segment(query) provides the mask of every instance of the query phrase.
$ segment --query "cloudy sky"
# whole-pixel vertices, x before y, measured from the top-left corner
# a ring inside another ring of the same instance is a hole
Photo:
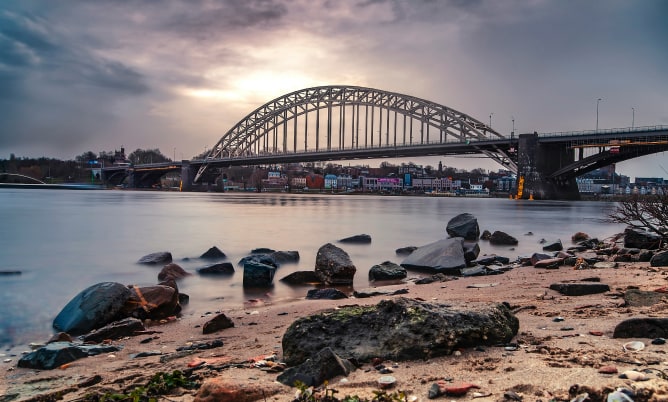
[[[159,148],[167,157],[189,158],[213,146],[228,129],[260,105],[289,92],[313,86],[343,84],[371,87],[421,97],[466,113],[493,126],[497,131],[509,134],[514,117],[516,132],[547,132],[595,129],[598,97],[600,128],[652,125],[668,124],[668,2],[663,0],[162,0],[1,0],[0,5],[0,158],[43,156],[70,159],[87,151],[112,151],[116,149]],[[668,154],[664,153],[618,165],[618,172],[632,176],[668,176]],[[446,166],[500,168],[479,160],[440,158]]]

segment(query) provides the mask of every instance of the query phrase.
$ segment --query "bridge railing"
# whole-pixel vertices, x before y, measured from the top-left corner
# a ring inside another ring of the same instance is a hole
[[[625,128],[616,128],[593,130],[575,131],[563,132],[541,133],[538,134],[539,137],[559,137],[583,135],[610,134],[619,134],[639,132],[649,132],[668,131],[668,126],[664,125],[655,125],[653,126],[627,127]]]

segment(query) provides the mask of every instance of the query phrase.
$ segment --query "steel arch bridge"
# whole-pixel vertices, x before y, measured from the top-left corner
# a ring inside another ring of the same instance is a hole
[[[416,97],[382,90],[355,86],[336,85],[301,89],[271,100],[250,113],[224,134],[212,148],[193,181],[198,181],[208,166],[207,161],[229,158],[296,153],[316,153],[326,151],[356,150],[455,143],[461,143],[506,138],[490,127],[466,114],[440,104]],[[478,151],[516,172],[517,165],[502,148],[490,149],[485,148]]]

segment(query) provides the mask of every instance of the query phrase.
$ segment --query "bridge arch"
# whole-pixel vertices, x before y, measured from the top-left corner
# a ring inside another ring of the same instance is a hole
[[[466,114],[440,104],[413,96],[376,89],[356,86],[335,85],[302,89],[276,98],[255,109],[225,133],[211,149],[205,159],[215,159],[287,153],[328,151],[350,149],[360,149],[441,143],[478,141],[505,137],[487,125]],[[480,151],[502,164],[508,164],[509,158],[503,152]],[[207,168],[203,165],[197,177]]]

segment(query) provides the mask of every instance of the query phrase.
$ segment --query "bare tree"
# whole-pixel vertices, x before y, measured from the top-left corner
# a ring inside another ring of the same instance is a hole
[[[626,199],[619,202],[615,210],[608,215],[608,220],[612,222],[625,224],[630,227],[649,231],[658,235],[665,239],[668,239],[668,191],[661,194],[651,195],[633,195]]]

